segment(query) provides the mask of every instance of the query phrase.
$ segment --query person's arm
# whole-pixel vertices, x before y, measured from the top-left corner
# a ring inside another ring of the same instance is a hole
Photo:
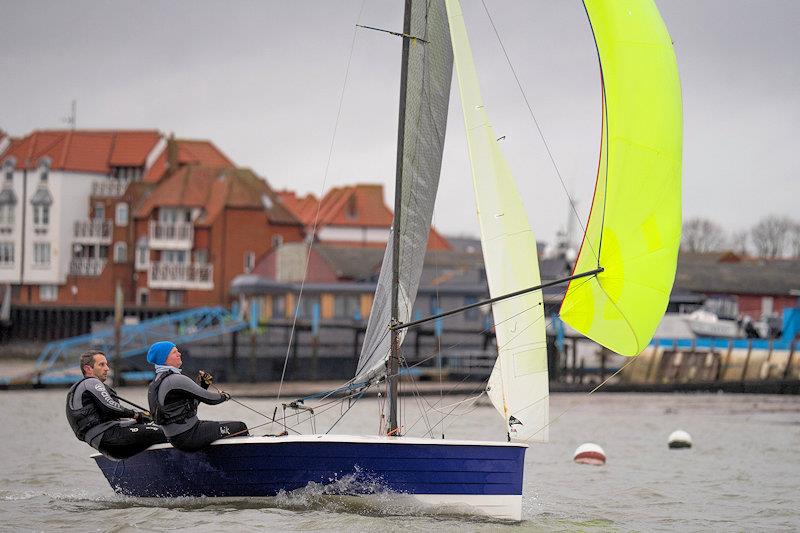
[[[221,403],[227,400],[229,396],[215,392],[206,390],[199,386],[189,377],[179,374],[172,374],[169,378],[169,392],[180,391],[192,398],[203,403],[214,405]]]
[[[124,407],[114,399],[112,395],[100,380],[95,379],[85,388],[90,393],[94,399],[95,403],[104,415],[113,418],[136,418],[137,413]]]

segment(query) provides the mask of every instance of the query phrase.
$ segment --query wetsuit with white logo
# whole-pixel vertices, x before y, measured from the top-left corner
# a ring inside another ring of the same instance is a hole
[[[247,434],[247,427],[242,421],[202,421],[197,418],[197,408],[200,403],[215,405],[226,401],[227,397],[219,393],[209,391],[197,384],[190,378],[172,370],[157,373],[156,379],[149,385],[148,398],[150,409],[156,423],[162,427],[169,441],[175,448],[191,452],[199,450],[216,440],[227,436]]]
[[[152,424],[138,424],[134,419],[136,412],[124,407],[116,400],[117,396],[114,390],[105,386],[97,377],[85,378],[71,387],[68,393],[66,409],[67,418],[76,436],[107,456],[116,459],[127,458],[144,450],[153,444],[166,442],[166,438],[161,429]]]

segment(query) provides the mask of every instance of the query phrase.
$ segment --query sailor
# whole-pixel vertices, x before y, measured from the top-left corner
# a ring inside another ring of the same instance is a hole
[[[66,404],[66,415],[70,425],[77,438],[87,443],[105,455],[113,459],[125,459],[143,451],[154,444],[165,443],[167,440],[162,430],[157,425],[144,423],[150,420],[146,413],[133,411],[122,406],[119,402],[119,397],[113,389],[104,385],[110,369],[104,353],[96,350],[90,350],[80,355],[80,366],[83,379],[72,386],[68,392]]]
[[[190,452],[200,450],[216,440],[233,435],[248,435],[246,424],[239,421],[202,421],[197,418],[197,409],[200,402],[215,405],[230,399],[230,395],[222,391],[212,392],[207,390],[213,379],[209,373],[200,372],[200,385],[181,373],[181,354],[173,342],[161,341],[151,345],[147,355],[147,361],[155,365],[156,377],[149,387],[148,398],[151,413],[156,423],[162,427],[169,441],[175,448]]]

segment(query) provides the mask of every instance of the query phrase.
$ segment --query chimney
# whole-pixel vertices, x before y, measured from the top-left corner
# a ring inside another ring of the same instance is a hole
[[[168,139],[167,144],[167,167],[169,171],[175,171],[178,166],[178,148],[177,143],[175,139],[174,133],[171,133]]]

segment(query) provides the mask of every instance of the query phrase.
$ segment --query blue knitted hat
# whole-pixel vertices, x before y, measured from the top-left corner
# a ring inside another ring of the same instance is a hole
[[[147,354],[147,361],[152,364],[157,365],[164,365],[169,354],[176,345],[174,343],[167,341],[160,341],[151,345]]]

